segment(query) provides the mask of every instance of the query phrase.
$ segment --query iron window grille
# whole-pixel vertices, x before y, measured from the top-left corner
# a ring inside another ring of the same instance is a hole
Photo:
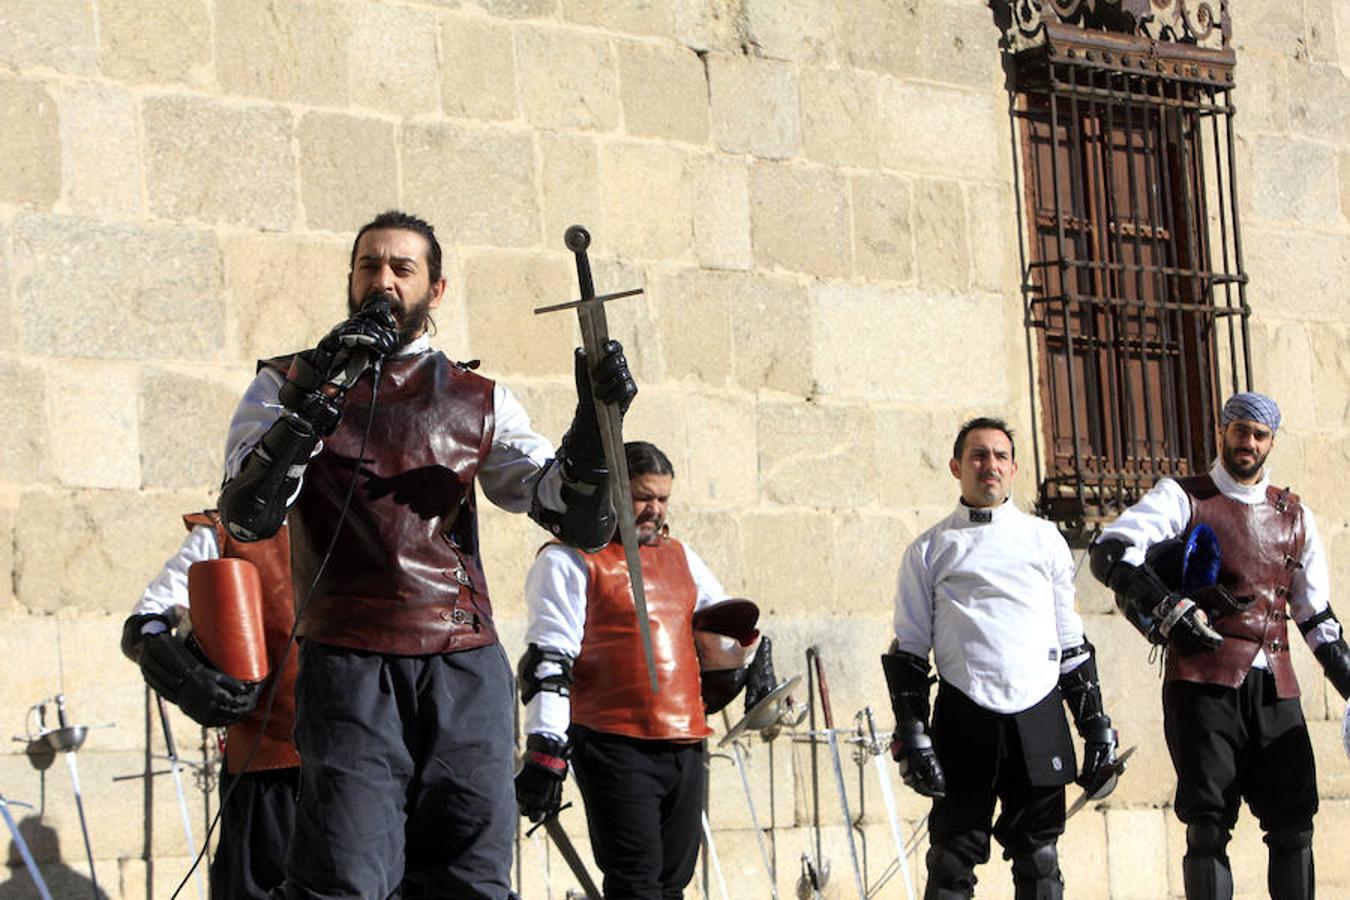
[[[1033,433],[1039,511],[1077,542],[1139,498],[1158,478],[1206,470],[1215,455],[1217,407],[1229,391],[1251,387],[1248,316],[1235,184],[1231,51],[1154,39],[1136,20],[1132,34],[1090,28],[1086,8],[1073,20],[1064,10],[1079,4],[1045,0],[1052,12],[1037,12],[1043,40],[1010,56],[1009,75],[1022,268],[1022,285],[1033,412],[1042,426]]]

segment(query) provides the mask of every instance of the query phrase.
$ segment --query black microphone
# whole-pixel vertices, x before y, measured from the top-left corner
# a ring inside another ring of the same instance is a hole
[[[375,319],[392,319],[392,311],[397,298],[389,292],[381,292],[368,296],[362,303],[358,312],[358,316]]]

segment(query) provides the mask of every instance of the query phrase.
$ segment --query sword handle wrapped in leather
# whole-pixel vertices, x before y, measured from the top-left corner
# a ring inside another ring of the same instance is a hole
[[[263,624],[261,580],[257,568],[247,560],[235,557],[195,562],[188,570],[188,581],[193,640],[213,667],[245,683],[258,683],[266,678],[269,668]]]

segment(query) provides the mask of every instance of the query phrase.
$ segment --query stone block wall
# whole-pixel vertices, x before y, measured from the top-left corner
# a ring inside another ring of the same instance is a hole
[[[803,672],[806,647],[821,647],[840,720],[871,704],[883,730],[891,724],[876,656],[887,643],[893,577],[905,544],[955,502],[946,449],[959,422],[977,412],[1006,416],[1023,437],[1031,434],[1011,142],[996,23],[979,0],[44,0],[0,0],[0,386],[9,420],[0,460],[0,730],[22,734],[29,705],[64,690],[76,720],[97,725],[79,756],[100,883],[113,899],[167,896],[188,856],[169,781],[157,779],[148,834],[141,784],[112,777],[142,770],[145,735],[143,682],[116,649],[122,618],[183,534],[177,515],[214,503],[228,418],[259,357],[309,346],[341,317],[350,237],[371,214],[395,205],[428,217],[442,237],[450,286],[434,342],[515,389],[544,433],[558,438],[570,419],[572,321],[530,312],[576,291],[561,232],[575,221],[590,227],[599,289],[646,288],[609,312],[642,386],[627,432],[662,444],[678,470],[670,525],[705,557],[732,593],[757,599],[778,645],[780,674]],[[1338,586],[1350,583],[1350,520],[1343,511],[1350,391],[1350,6],[1331,0],[1293,4],[1230,0],[1238,59],[1238,175],[1257,387],[1279,397],[1287,416],[1271,464],[1317,511]],[[1116,795],[1073,821],[1063,847],[1071,897],[1179,897],[1182,835],[1169,808],[1172,785],[1147,650],[1084,571],[1079,604],[1101,656],[1107,703],[1137,761]],[[1350,866],[1334,852],[1338,825],[1350,816],[1350,769],[1339,744],[1340,703],[1302,647],[1297,656],[1323,784],[1318,867],[1323,896],[1350,896]],[[0,754],[0,795],[46,807],[35,848],[56,883],[73,884],[85,867],[64,766],[38,771],[15,742]],[[485,557],[510,655],[521,651],[523,572],[544,534],[523,518],[484,513]],[[767,896],[767,883],[733,769],[715,759],[713,821],[732,896]],[[790,893],[813,818],[807,748],[784,739],[775,745],[780,887]],[[852,876],[829,772],[822,783],[831,896],[850,896]],[[864,785],[870,875],[883,869],[891,849],[871,764]],[[1260,894],[1260,838],[1244,817],[1238,875],[1247,896]],[[525,895],[541,894],[541,848],[525,842]],[[1011,896],[1005,866],[984,866],[981,896]],[[767,747],[753,744],[753,789],[767,805]],[[12,853],[0,889],[21,896],[26,877]],[[898,793],[907,833],[923,816],[916,797]],[[196,748],[201,733],[178,715],[178,743]],[[1034,495],[1026,450],[1018,499]],[[909,863],[921,882],[922,846]]]

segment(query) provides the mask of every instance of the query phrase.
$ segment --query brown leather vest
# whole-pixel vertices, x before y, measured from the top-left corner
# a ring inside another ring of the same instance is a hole
[[[348,489],[355,477],[356,489],[332,554],[301,616],[298,634],[318,642],[393,655],[428,655],[471,649],[497,642],[484,571],[479,560],[474,479],[491,446],[494,427],[492,382],[466,370],[435,350],[386,360],[363,458],[358,458],[371,407],[371,374],[368,370],[347,392],[341,423],[308,466],[300,496],[289,514],[295,596],[303,598],[334,535]],[[290,358],[263,363],[284,373]]]
[[[299,765],[300,759],[291,737],[295,716],[295,681],[298,668],[298,649],[292,648],[280,676],[266,728],[262,730],[266,698],[277,675],[276,666],[285,652],[294,618],[294,608],[290,574],[290,547],[288,533],[284,526],[274,537],[263,541],[247,543],[235,541],[228,533],[215,510],[185,515],[182,519],[189,530],[199,526],[211,527],[215,533],[221,557],[246,559],[257,568],[260,577],[264,635],[270,671],[263,684],[258,707],[245,718],[227,729],[225,752],[226,769],[234,774],[242,773],[244,760],[256,741],[258,745],[247,771],[287,768]]]
[[[1235,688],[1241,684],[1259,651],[1264,651],[1276,681],[1277,695],[1282,698],[1299,697],[1299,689],[1290,655],[1286,609],[1293,575],[1299,567],[1306,533],[1299,498],[1288,491],[1268,486],[1265,502],[1253,506],[1225,497],[1208,474],[1179,478],[1178,483],[1191,498],[1192,512],[1188,530],[1201,523],[1209,525],[1217,535],[1221,559],[1219,581],[1236,598],[1254,600],[1245,611],[1220,617],[1211,624],[1225,639],[1216,651],[1185,656],[1173,652],[1167,655],[1165,679],[1217,684]]]
[[[595,554],[583,554],[588,570],[586,622],[580,653],[573,667],[574,682],[571,692],[571,717],[575,723],[599,731],[639,738],[690,741],[701,740],[711,732],[704,719],[698,659],[693,637],[692,618],[698,595],[682,544],[664,536],[656,545],[639,547],[659,691],[655,696],[651,693],[622,544],[617,540]]]

